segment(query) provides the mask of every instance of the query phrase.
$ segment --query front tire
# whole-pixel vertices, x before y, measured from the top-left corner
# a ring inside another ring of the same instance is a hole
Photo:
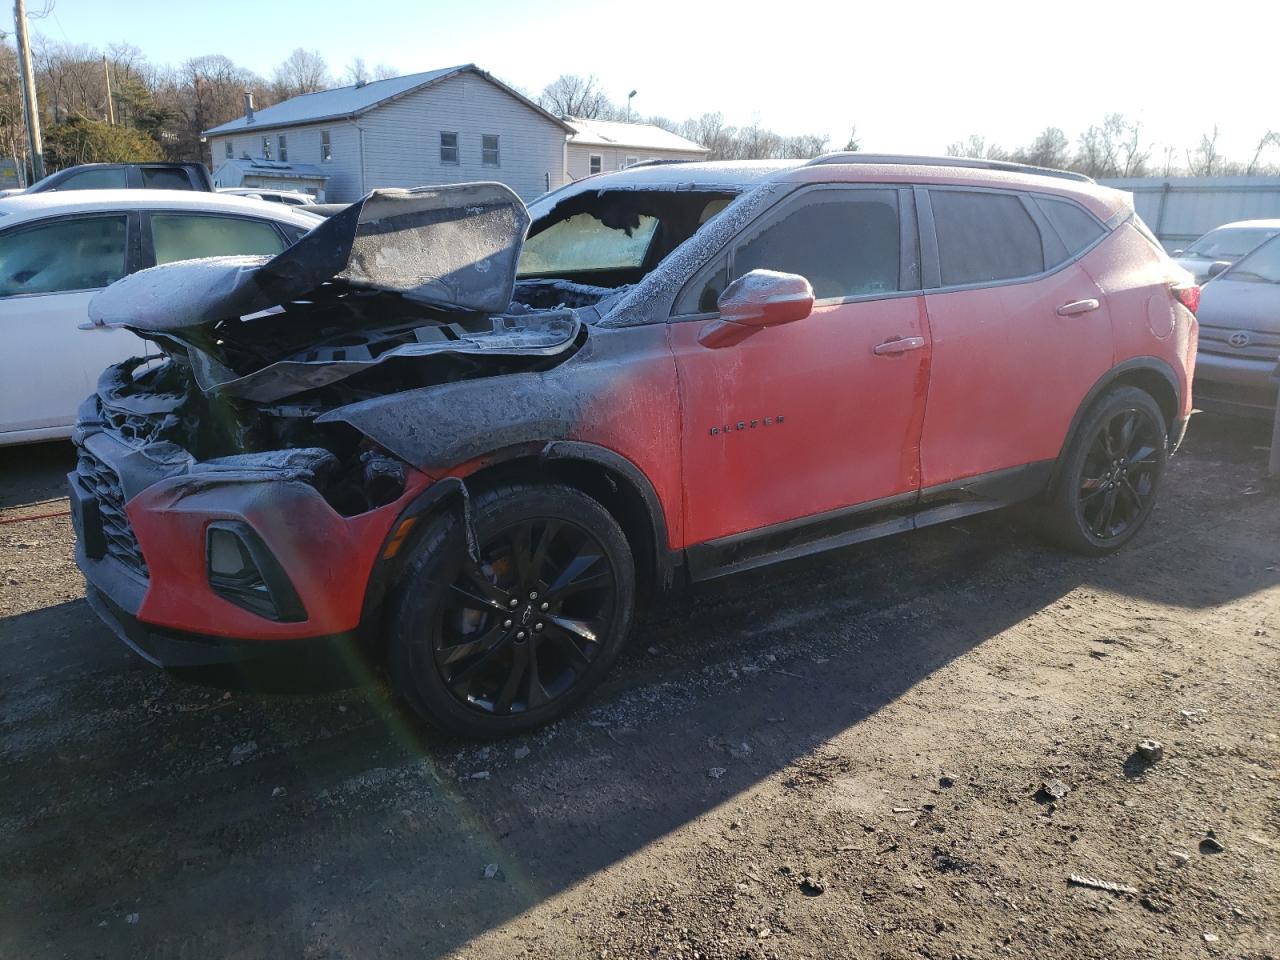
[[[1045,510],[1046,530],[1059,545],[1075,552],[1095,556],[1114,552],[1134,537],[1152,512],[1168,456],[1168,432],[1164,417],[1153,397],[1136,387],[1122,386],[1111,389],[1091,407],[1072,440],[1055,481]]]
[[[392,598],[389,674],[396,691],[429,723],[451,734],[467,737],[495,737],[523,732],[554,720],[572,708],[600,682],[619,655],[631,625],[635,596],[634,564],[627,539],[606,508],[579,490],[560,484],[509,484],[482,493],[473,498],[470,508],[480,561],[471,558],[462,521],[450,512],[433,518]]]

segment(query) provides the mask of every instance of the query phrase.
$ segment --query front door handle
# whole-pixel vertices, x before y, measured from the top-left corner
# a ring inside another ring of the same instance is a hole
[[[1057,308],[1056,314],[1064,317],[1077,315],[1093,311],[1099,308],[1100,302],[1096,299],[1090,298],[1069,302]]]
[[[925,344],[925,338],[917,336],[911,337],[901,337],[888,340],[878,345],[873,348],[874,354],[879,356],[899,354],[922,348]]]

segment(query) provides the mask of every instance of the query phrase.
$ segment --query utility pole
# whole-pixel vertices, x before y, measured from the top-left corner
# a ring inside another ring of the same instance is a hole
[[[31,62],[27,20],[25,8],[25,0],[15,0],[14,11],[23,98],[24,116],[33,171],[33,180],[38,181],[44,177],[43,149],[39,121],[39,110],[37,104],[33,70]]]
[[[112,94],[110,72],[107,57],[103,55],[102,60],[106,86],[107,114],[107,118],[109,125],[115,126],[115,113]]]

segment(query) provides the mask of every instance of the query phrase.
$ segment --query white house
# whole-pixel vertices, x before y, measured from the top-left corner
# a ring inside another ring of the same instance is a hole
[[[694,142],[651,124],[586,119],[567,117],[566,121],[574,129],[567,146],[566,171],[569,179],[574,180],[596,173],[619,170],[644,160],[705,160],[710,151]]]
[[[567,135],[576,132],[568,124],[472,64],[301,95],[255,112],[247,95],[245,116],[205,131],[215,171],[230,160],[250,159],[319,167],[327,176],[323,194],[329,202],[353,202],[371,189],[486,180],[502,181],[527,201],[565,182]]]

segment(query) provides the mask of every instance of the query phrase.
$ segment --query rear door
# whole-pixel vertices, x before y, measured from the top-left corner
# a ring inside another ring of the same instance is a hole
[[[801,521],[793,528],[774,530],[791,544],[824,536],[843,524],[845,518],[820,515],[878,501],[909,508],[918,486],[919,444],[929,360],[928,334],[921,295],[912,191],[881,185],[816,186],[790,195],[759,219],[685,287],[676,302],[670,335],[681,386],[686,542],[695,544]],[[702,328],[716,320],[715,301],[730,280],[758,267],[802,275],[810,280],[818,300],[811,315],[801,321],[762,330],[736,345],[713,349],[698,342]]]
[[[1113,341],[1106,299],[1078,260],[1105,232],[1089,213],[1069,201],[1036,197],[1024,192],[932,186],[920,191],[921,239],[926,285],[925,301],[934,349],[921,448],[922,487],[927,496],[932,487],[1057,458],[1074,414],[1088,391],[1112,365]],[[1065,225],[1075,224],[1070,247],[1050,221],[1046,209]],[[1060,214],[1051,203],[1066,203],[1073,209]]]
[[[144,342],[125,330],[79,329],[87,320],[87,304],[96,292],[129,272],[137,260],[138,219],[135,214],[105,213],[54,218],[0,232],[0,338],[0,433],[71,426],[81,402],[95,390],[99,374],[108,365],[145,352]]]

